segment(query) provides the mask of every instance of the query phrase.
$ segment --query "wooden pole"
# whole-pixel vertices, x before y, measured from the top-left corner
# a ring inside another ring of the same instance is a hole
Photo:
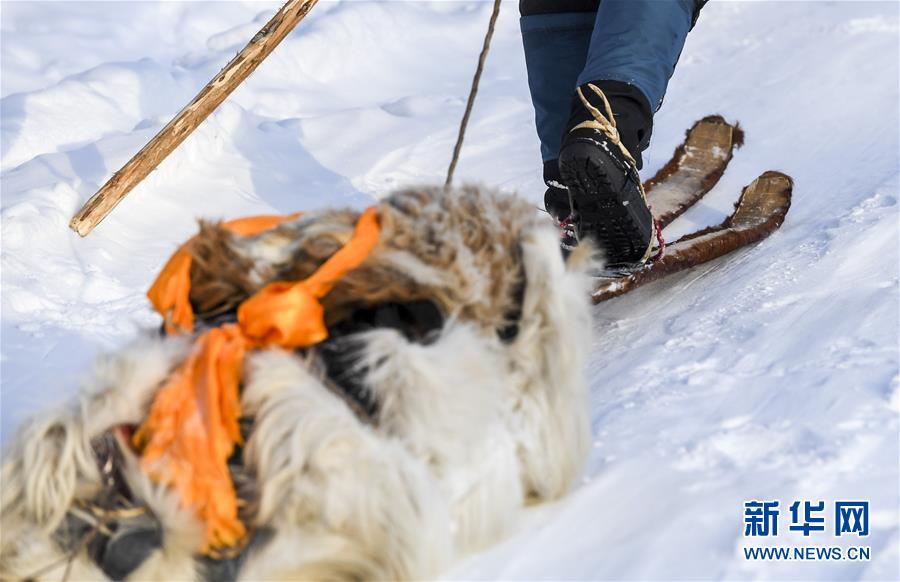
[[[70,227],[81,236],[86,236],[112,211],[119,202],[193,132],[228,96],[240,83],[244,81],[287,35],[308,13],[319,0],[288,0],[270,20],[228,64],[149,142],[98,190],[71,220]]]

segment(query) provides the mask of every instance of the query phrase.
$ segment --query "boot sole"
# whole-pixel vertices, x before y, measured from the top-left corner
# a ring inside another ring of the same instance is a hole
[[[606,252],[609,268],[626,268],[642,264],[647,258],[652,247],[653,237],[652,216],[637,186],[629,185],[627,176],[616,185],[610,175],[624,175],[596,143],[587,141],[576,141],[566,145],[560,153],[559,164],[562,180],[567,185],[573,211],[577,214],[578,239],[591,238]]]

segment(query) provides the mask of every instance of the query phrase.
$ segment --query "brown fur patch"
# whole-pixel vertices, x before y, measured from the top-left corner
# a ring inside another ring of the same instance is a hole
[[[519,241],[525,228],[531,227],[537,219],[534,208],[514,196],[488,192],[472,185],[452,190],[431,187],[396,192],[378,207],[382,223],[382,242],[365,264],[342,279],[326,299],[326,308],[338,314],[351,304],[370,305],[385,301],[411,301],[424,298],[436,301],[448,316],[474,321],[495,329],[503,328],[517,305],[517,293],[523,279]]]
[[[467,186],[446,191],[438,186],[397,191],[377,205],[382,238],[362,266],[344,276],[323,300],[327,323],[332,324],[348,316],[354,309],[390,302],[407,302],[426,298],[435,301],[447,316],[459,317],[499,329],[506,325],[516,307],[523,278],[519,242],[524,229],[532,226],[538,218],[532,206],[512,195]],[[348,210],[326,210],[313,213],[255,237],[235,237],[216,224],[203,224],[192,250],[194,257],[191,298],[196,313],[202,318],[233,309],[265,284],[278,280],[295,281],[306,279],[351,237],[359,213]]]
[[[236,236],[228,231],[219,223],[201,221],[199,234],[189,248],[192,255],[190,299],[195,312],[201,318],[212,317],[234,309],[255,291],[250,279],[252,262],[234,249]]]

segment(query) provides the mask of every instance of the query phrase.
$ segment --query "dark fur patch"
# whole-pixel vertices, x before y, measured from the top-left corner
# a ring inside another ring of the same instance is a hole
[[[220,223],[201,221],[199,234],[190,246],[192,256],[190,300],[196,314],[202,319],[207,319],[236,309],[238,305],[256,291],[249,277],[254,263],[237,252],[234,245],[235,235],[226,230]]]

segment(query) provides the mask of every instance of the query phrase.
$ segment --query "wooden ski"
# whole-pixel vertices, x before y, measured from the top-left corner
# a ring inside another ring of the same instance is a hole
[[[626,293],[637,287],[675,273],[707,262],[764,239],[781,225],[790,207],[793,183],[790,177],[780,172],[767,171],[744,189],[736,205],[734,213],[721,224],[685,236],[668,246],[666,254],[663,258],[621,278],[603,280],[592,294],[594,302],[598,303]]]
[[[711,190],[723,174],[733,156],[733,151],[743,145],[744,133],[737,124],[729,124],[719,115],[706,117],[695,123],[686,133],[684,142],[678,146],[669,162],[643,185],[654,215],[663,229]]]

